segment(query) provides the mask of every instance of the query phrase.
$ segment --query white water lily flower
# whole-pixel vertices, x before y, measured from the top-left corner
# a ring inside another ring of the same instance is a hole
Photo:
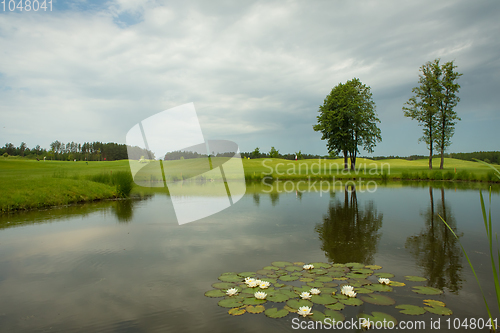
[[[267,296],[268,295],[264,292],[260,291],[259,292],[255,292],[254,294],[255,298],[259,299],[263,299],[262,300],[266,298]]]
[[[229,296],[237,295],[238,293],[238,289],[234,288],[231,288],[227,290],[226,294]]]
[[[314,266],[310,264],[307,264],[303,266],[303,269],[308,270],[310,270],[314,268]]]
[[[266,281],[261,281],[260,285],[258,286],[262,289],[267,289],[271,284],[270,282]]]
[[[352,298],[356,297],[356,295],[358,294],[353,291],[348,291],[345,295],[349,297],[353,297]]]
[[[256,280],[252,280],[248,282],[247,285],[248,287],[253,288],[258,286],[259,285]]]
[[[390,279],[386,278],[380,278],[378,279],[379,283],[387,285],[390,284]]]
[[[254,281],[258,284],[256,285],[259,285],[264,281],[257,279]]]
[[[302,306],[301,308],[300,306],[297,312],[298,314],[304,316],[302,317],[306,317],[308,315],[312,315],[311,310],[311,308],[307,306]]]
[[[353,287],[349,285],[344,285],[341,289],[341,293],[345,295],[347,295],[347,293],[352,292],[353,292]]]
[[[372,326],[372,322],[368,319],[364,319],[366,320],[362,321],[361,325],[362,329],[367,330]]]
[[[311,298],[311,294],[308,292],[302,292],[300,295],[301,298],[304,299],[309,299]]]
[[[245,279],[245,283],[247,283],[251,281],[254,281],[255,279],[251,277],[246,277]]]
[[[312,288],[310,291],[311,294],[313,295],[317,295],[321,293],[321,292],[320,290],[316,288]]]

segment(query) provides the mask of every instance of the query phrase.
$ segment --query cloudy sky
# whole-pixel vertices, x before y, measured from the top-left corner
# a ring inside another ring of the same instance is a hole
[[[126,132],[140,121],[164,110],[190,102],[194,103],[205,139],[229,139],[237,143],[242,151],[252,151],[256,146],[267,152],[272,145],[284,153],[299,151],[304,153],[327,154],[326,146],[319,133],[313,131],[319,105],[334,86],[355,77],[371,87],[380,120],[383,142],[378,144],[373,155],[393,155],[428,154],[425,145],[417,142],[422,130],[416,122],[404,117],[402,107],[411,95],[411,88],[417,85],[419,69],[425,62],[440,58],[442,62],[453,60],[463,75],[459,80],[461,101],[455,110],[463,120],[457,125],[450,152],[466,152],[484,150],[500,150],[498,136],[500,93],[500,2],[496,1],[270,1],[212,1],[68,0],[53,0],[52,11],[27,12],[0,10],[0,145],[10,142],[17,146],[23,141],[30,147],[37,145],[48,148],[52,141],[75,142],[96,141],[125,143]]]

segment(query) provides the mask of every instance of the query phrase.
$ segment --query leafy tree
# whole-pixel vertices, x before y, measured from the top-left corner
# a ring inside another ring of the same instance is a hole
[[[251,154],[252,158],[259,158],[260,156],[260,148],[258,147],[256,147],[254,151]]]
[[[24,142],[22,142],[19,147],[20,156],[24,157],[24,153],[27,147],[26,143]]]
[[[376,143],[381,141],[381,132],[376,123],[381,121],[377,118],[375,107],[369,87],[361,83],[359,79],[355,78],[344,83],[340,83],[331,90],[330,94],[326,96],[323,104],[319,108],[318,124],[314,125],[313,129],[323,134],[321,139],[327,141],[327,147],[330,155],[336,155],[342,153],[344,157],[344,168],[347,169],[348,165],[347,161],[349,155],[351,162],[351,169],[354,169],[357,155],[360,146],[365,150],[371,153]]]
[[[279,150],[277,150],[273,147],[271,147],[271,149],[269,153],[269,156],[272,158],[279,158]]]
[[[432,169],[432,159],[434,147],[441,150],[441,163],[440,168],[443,169],[444,151],[451,143],[450,139],[454,132],[455,120],[460,120],[453,109],[457,104],[459,99],[456,94],[460,86],[455,83],[456,79],[463,74],[452,71],[455,67],[452,61],[440,66],[438,58],[432,62],[428,62],[420,67],[419,82],[420,85],[412,89],[414,95],[407,101],[403,107],[403,111],[405,116],[418,121],[419,125],[423,127],[423,135],[418,141],[423,141],[427,144],[429,151],[429,169]]]

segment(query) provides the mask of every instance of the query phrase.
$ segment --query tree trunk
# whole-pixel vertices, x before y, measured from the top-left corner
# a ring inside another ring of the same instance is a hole
[[[344,150],[344,170],[347,170],[348,168],[348,156],[347,151]]]
[[[444,167],[444,149],[445,148],[441,147],[441,156],[440,169],[443,169]]]

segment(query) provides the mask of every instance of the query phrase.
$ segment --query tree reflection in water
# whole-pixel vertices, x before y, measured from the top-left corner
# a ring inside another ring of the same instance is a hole
[[[319,237],[322,242],[322,249],[331,262],[339,263],[356,262],[367,264],[373,264],[377,246],[380,236],[378,232],[382,225],[383,213],[378,213],[374,205],[373,201],[368,201],[363,210],[358,207],[355,186],[350,188],[345,187],[344,198],[344,203],[338,199],[330,201],[327,214],[323,218],[323,222],[316,225],[315,230],[319,235]]]
[[[457,240],[452,234],[441,220],[438,215],[441,215],[446,222],[454,229],[458,237],[463,236],[457,232],[456,221],[452,214],[451,209],[446,203],[445,199],[444,188],[441,188],[441,201],[436,206],[436,210],[433,194],[433,188],[429,186],[430,203],[429,207],[423,215],[425,219],[425,229],[417,235],[408,237],[405,246],[415,258],[419,266],[423,268],[424,272],[424,276],[428,279],[427,285],[440,289],[447,288],[452,292],[457,293],[461,288],[462,279],[461,274],[462,269],[461,260],[462,253]]]

